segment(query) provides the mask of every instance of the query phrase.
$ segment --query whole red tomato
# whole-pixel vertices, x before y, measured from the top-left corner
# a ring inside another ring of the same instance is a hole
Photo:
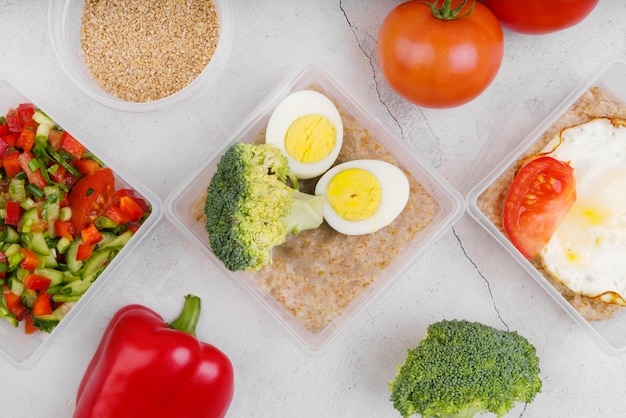
[[[472,0],[436,0],[431,4],[421,1],[411,1],[400,4],[387,15],[381,26],[378,37],[378,57],[382,73],[394,91],[411,102],[424,107],[439,108],[455,107],[467,103],[483,92],[495,78],[502,62],[504,49],[502,29],[496,17],[483,5]]]
[[[481,0],[491,10],[504,26],[516,32],[527,34],[545,34],[565,29],[577,24],[587,17],[599,2],[598,0]]]

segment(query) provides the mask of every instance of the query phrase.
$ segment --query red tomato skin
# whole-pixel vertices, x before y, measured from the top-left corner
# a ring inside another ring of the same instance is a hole
[[[75,184],[69,195],[69,205],[72,210],[72,216],[71,221],[74,233],[78,233],[92,222],[99,216],[104,214],[107,208],[112,204],[115,192],[115,181],[111,169],[107,168],[102,169],[82,178]]]
[[[496,17],[482,4],[476,3],[471,15],[453,20],[444,20],[434,17],[429,6],[419,1],[409,1],[396,6],[386,17],[381,26],[378,37],[378,57],[381,70],[385,78],[394,91],[407,100],[419,106],[434,108],[446,108],[460,106],[474,99],[484,91],[496,77],[502,62],[504,51],[504,43],[502,29]],[[461,0],[453,0],[452,7],[460,6]],[[464,14],[471,4],[469,1],[460,14]],[[443,0],[436,0],[440,7]]]
[[[518,170],[505,199],[502,219],[505,232],[511,242],[520,252],[523,256],[529,260],[537,256],[550,239],[569,210],[576,200],[576,184],[572,166],[549,156],[540,156],[529,161]]]
[[[484,4],[488,7],[504,26],[513,31],[520,33],[537,35],[550,33],[566,29],[576,25],[586,18],[598,4],[600,0],[527,0],[523,1],[517,0],[483,0]]]

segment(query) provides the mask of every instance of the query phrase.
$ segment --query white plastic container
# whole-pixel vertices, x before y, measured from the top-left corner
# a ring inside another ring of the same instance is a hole
[[[156,112],[171,109],[187,101],[207,88],[217,80],[225,67],[232,46],[233,38],[230,6],[228,0],[213,0],[217,10],[220,23],[220,35],[217,47],[208,65],[195,80],[181,90],[167,97],[157,100],[146,102],[132,102],[120,99],[102,89],[91,74],[85,63],[80,41],[81,14],[84,7],[84,0],[51,0],[49,5],[48,22],[51,42],[57,58],[61,66],[71,81],[89,97],[102,104],[117,110],[129,112]]]
[[[60,334],[67,333],[73,322],[78,318],[82,318],[81,312],[89,302],[107,282],[126,257],[144,238],[162,216],[162,204],[158,198],[137,181],[123,174],[109,163],[96,152],[97,156],[108,166],[112,168],[115,176],[116,188],[131,188],[150,205],[152,210],[150,215],[136,233],[117,255],[66,316],[49,334],[39,331],[33,334],[28,335],[24,333],[23,325],[14,328],[8,321],[0,319],[0,355],[10,362],[15,368],[26,369],[32,367]],[[47,106],[40,101],[13,77],[5,74],[0,74],[0,113],[5,116],[9,109],[15,107],[21,103],[32,103],[39,107],[57,123],[63,127],[63,118],[56,115],[53,107]],[[89,138],[84,138],[73,132],[73,136],[87,148],[94,152],[94,146],[90,147]]]
[[[626,60],[622,57],[608,59],[603,63],[529,134],[497,167],[468,193],[466,200],[468,213],[496,239],[522,266],[541,286],[593,339],[607,354],[620,355],[626,352],[626,309],[619,312],[612,319],[603,321],[587,321],[548,280],[545,276],[526,259],[511,243],[504,233],[493,223],[480,206],[479,201],[484,192],[519,160],[533,149],[539,138],[587,91],[593,87],[598,87],[626,104]]]
[[[348,323],[351,319],[361,312],[405,271],[427,247],[459,219],[463,212],[463,199],[447,182],[431,169],[389,128],[376,117],[363,102],[349,92],[322,65],[310,64],[296,70],[274,89],[241,124],[215,156],[207,156],[208,163],[186,181],[166,199],[166,215],[184,234],[194,244],[231,280],[274,317],[304,352],[311,355],[319,353]],[[267,122],[273,110],[281,100],[292,92],[307,88],[315,83],[347,113],[353,116],[373,137],[390,151],[399,164],[408,170],[414,177],[438,202],[438,211],[431,223],[411,242],[406,250],[373,281],[347,308],[344,312],[321,331],[316,333],[308,330],[272,296],[259,286],[251,272],[232,272],[226,269],[223,264],[212,252],[204,224],[195,220],[190,211],[191,205],[202,197],[216,168],[217,163],[227,148],[237,141],[250,142],[265,130]]]

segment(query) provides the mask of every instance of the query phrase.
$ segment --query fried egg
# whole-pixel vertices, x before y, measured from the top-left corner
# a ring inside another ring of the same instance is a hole
[[[325,195],[325,202],[323,212],[325,221],[337,232],[348,235],[361,235],[375,232],[391,223],[402,211],[408,202],[409,194],[409,182],[404,172],[394,165],[383,161],[362,159],[349,161],[335,166],[326,172],[316,184],[315,195]]]
[[[618,119],[598,118],[586,123],[565,129],[545,147],[544,152],[561,161],[568,162],[574,169],[577,199],[540,255],[544,267],[570,289],[579,294],[611,303],[626,305],[626,121]]]
[[[338,157],[343,141],[343,124],[339,111],[330,99],[323,94],[312,90],[301,90],[291,94],[282,100],[275,109],[269,119],[266,131],[266,142],[276,145],[288,158],[290,168],[298,179],[309,179],[319,176],[330,168]]]

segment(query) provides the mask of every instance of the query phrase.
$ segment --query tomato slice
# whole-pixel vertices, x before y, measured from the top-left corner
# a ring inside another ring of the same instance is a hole
[[[576,186],[572,167],[565,163],[548,156],[542,156],[532,160],[519,169],[512,183],[504,204],[503,217],[503,225],[506,233],[514,246],[528,259],[534,258],[548,242],[571,207],[576,199]]]
[[[115,191],[115,181],[111,168],[104,168],[94,173],[86,176],[80,179],[74,186],[69,195],[69,205],[72,211],[71,223],[76,234],[86,227],[98,217],[104,214],[106,210],[112,203]]]

